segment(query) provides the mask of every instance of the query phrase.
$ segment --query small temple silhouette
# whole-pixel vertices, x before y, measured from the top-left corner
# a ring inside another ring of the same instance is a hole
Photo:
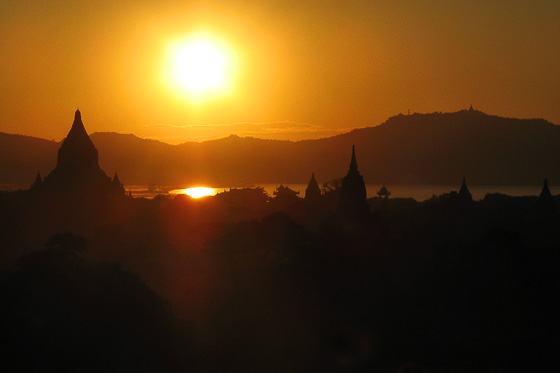
[[[352,149],[352,155],[348,173],[342,180],[340,191],[340,199],[338,209],[339,214],[354,216],[361,216],[367,214],[369,211],[369,207],[367,203],[367,194],[364,180],[362,175],[359,173],[355,153],[355,147],[353,144]]]
[[[57,165],[42,181],[39,172],[35,181],[32,185],[32,190],[39,190],[57,192],[93,192],[97,194],[103,193],[120,194],[124,194],[124,188],[116,173],[113,179],[107,176],[103,170],[99,167],[98,158],[98,152],[88,135],[83,124],[80,111],[76,110],[72,126],[67,136],[58,150]]]
[[[282,184],[278,187],[277,187],[275,191],[273,191],[273,196],[274,194],[275,198],[282,199],[290,199],[297,198],[297,196],[300,192],[299,191],[295,191],[288,187]]]
[[[543,187],[539,196],[537,200],[536,206],[536,210],[537,214],[541,217],[551,217],[557,215],[557,207],[556,202],[550,191],[547,178],[545,178],[543,183]]]
[[[379,198],[384,198],[382,199],[387,200],[391,194],[391,192],[387,189],[385,185],[383,185],[381,189],[377,192],[377,194]]]
[[[312,175],[305,192],[305,195],[304,200],[305,200],[312,203],[316,203],[320,201],[321,197],[321,191],[316,181],[314,173],[312,173]]]
[[[125,186],[121,183],[117,173],[116,171],[112,180],[113,189],[116,191],[123,193],[125,192],[124,187]]]
[[[457,196],[460,201],[468,202],[469,203],[473,201],[472,196],[466,184],[466,181],[464,177],[462,183],[462,184]]]

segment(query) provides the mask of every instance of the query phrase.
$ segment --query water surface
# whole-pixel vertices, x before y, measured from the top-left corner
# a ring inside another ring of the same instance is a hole
[[[412,198],[418,201],[423,201],[442,194],[460,190],[460,185],[393,185],[387,184],[386,187],[391,193],[390,198]],[[511,196],[537,196],[541,193],[542,186],[482,186],[474,185],[468,187],[474,200],[482,200],[489,193],[499,193]],[[135,185],[125,185],[126,194],[130,193],[133,197],[154,198],[157,194],[168,195],[174,195],[178,193],[175,190],[183,189],[185,187],[177,186],[157,186]],[[11,191],[28,189],[30,185],[10,184],[0,184],[0,190],[5,191]],[[366,184],[367,198],[375,197],[382,186],[378,184]],[[304,198],[307,184],[282,184],[298,192],[300,197]],[[269,195],[273,197],[273,193],[280,184],[260,184]],[[222,186],[218,187],[212,187],[216,193],[220,193],[229,190],[230,186]],[[553,195],[560,195],[560,186],[551,186],[550,190]]]

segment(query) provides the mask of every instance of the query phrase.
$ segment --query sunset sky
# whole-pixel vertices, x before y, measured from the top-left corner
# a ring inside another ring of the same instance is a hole
[[[69,130],[76,107],[80,109],[88,132],[112,131],[153,138],[170,143],[207,140],[233,135],[296,140],[329,136],[354,128],[377,125],[396,114],[410,112],[458,111],[472,105],[481,111],[502,116],[526,118],[540,117],[560,125],[560,0],[420,1],[389,0],[255,1],[125,1],[1,0],[0,11],[0,131],[61,140]],[[188,44],[201,41],[209,45],[210,54],[217,53],[222,59],[201,64],[220,64],[224,78],[214,86],[183,87],[180,83],[191,71],[174,71],[179,53],[190,58]]]

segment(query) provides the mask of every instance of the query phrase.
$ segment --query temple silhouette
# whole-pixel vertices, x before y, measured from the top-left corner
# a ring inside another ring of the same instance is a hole
[[[536,212],[539,217],[550,217],[557,216],[557,206],[555,200],[550,191],[547,178],[544,179],[542,190],[538,197],[536,205]]]
[[[39,172],[32,186],[32,190],[38,190],[50,192],[75,193],[118,194],[124,194],[124,188],[116,173],[113,179],[106,175],[104,171],[100,168],[98,161],[98,151],[88,135],[83,124],[80,111],[76,110],[72,126],[67,136],[58,151],[57,165],[42,181]]]
[[[315,176],[313,172],[312,175],[305,192],[305,196],[304,199],[309,202],[314,203],[320,202],[321,196],[321,191],[315,178]]]
[[[460,190],[459,189],[458,196],[459,200],[463,201],[467,203],[471,203],[473,201],[472,199],[472,195],[469,190],[467,186],[465,178],[463,178],[462,184]],[[472,105],[471,108],[472,110]]]
[[[84,128],[79,110],[70,130],[60,147],[56,167],[46,176],[31,168],[31,190],[0,193],[0,330],[0,371],[85,371],[114,366],[125,371],[296,371],[303,366],[308,370],[337,372],[546,371],[548,362],[557,369],[556,335],[559,328],[556,296],[560,266],[560,220],[558,202],[545,178],[540,196],[508,196],[495,192],[475,201],[464,178],[456,190],[424,201],[399,197],[396,188],[392,194],[385,184],[367,201],[366,185],[358,167],[354,145],[346,175],[319,185],[313,172],[304,194],[281,184],[271,196],[261,187],[232,189],[197,201],[185,195],[159,195],[152,199],[126,197],[118,173],[111,178],[99,167],[98,152]]]
[[[367,197],[365,183],[362,175],[359,173],[355,153],[355,146],[353,145],[352,150],[352,154],[349,169],[347,175],[343,178],[340,190],[340,198],[337,212],[343,215],[358,216],[363,216],[369,212],[369,207],[366,201]]]
[[[280,199],[289,199],[296,198],[299,193],[299,191],[295,191],[288,187],[281,184],[273,193],[274,197]]]

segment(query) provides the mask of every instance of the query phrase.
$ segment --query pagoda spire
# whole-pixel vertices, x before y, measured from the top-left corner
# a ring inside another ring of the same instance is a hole
[[[70,191],[94,190],[98,191],[103,190],[107,191],[111,189],[111,179],[100,169],[98,161],[98,152],[95,146],[89,137],[82,121],[81,112],[76,110],[71,128],[61,145],[58,151],[57,163],[55,169],[45,177],[43,181],[47,188]]]
[[[115,184],[121,185],[117,172],[115,172],[112,182]]]
[[[313,202],[316,202],[320,200],[321,196],[321,191],[316,180],[313,172],[310,180],[306,189],[305,196],[305,200]]]
[[[95,168],[99,168],[98,163],[98,154],[97,150],[89,137],[82,121],[80,110],[76,110],[72,126],[66,138],[62,144],[59,150],[57,163],[57,167],[83,168],[83,166],[87,166]]]
[[[81,113],[78,108],[75,112],[74,120],[70,131],[69,133],[73,131],[75,132],[77,131],[81,132],[85,132],[87,136],[87,134],[81,117]]]
[[[116,171],[112,180],[113,189],[116,191],[124,193],[124,185],[121,183],[117,173]]]
[[[78,122],[77,121],[81,123],[82,122],[81,117],[81,113],[78,108],[75,112],[75,114],[74,123]]]
[[[537,200],[536,207],[537,214],[541,217],[548,217],[557,216],[557,207],[556,202],[550,191],[547,178],[545,178],[543,183],[543,187],[541,192]]]
[[[352,148],[352,153],[350,165],[349,170],[349,172],[358,172],[358,168],[355,153],[355,145],[353,145]]]
[[[552,195],[550,191],[547,178],[545,178],[543,183],[543,187],[540,195],[539,198],[549,198],[549,196],[553,196]]]
[[[469,192],[468,189],[467,185],[466,184],[466,179],[467,178],[463,177],[462,183],[459,193],[464,192]]]
[[[312,172],[312,176],[310,181],[310,185],[311,183],[316,184],[317,184],[316,180],[315,179],[314,172]]]
[[[469,190],[467,186],[465,177],[463,177],[463,179],[461,187],[458,193],[458,197],[462,200],[469,202],[472,202],[472,195]]]
[[[353,144],[350,166],[347,174],[343,179],[341,184],[338,211],[343,214],[359,217],[360,216],[365,216],[369,211],[369,207],[366,200],[367,196],[365,184],[363,176],[359,173],[355,154],[355,147]]]

